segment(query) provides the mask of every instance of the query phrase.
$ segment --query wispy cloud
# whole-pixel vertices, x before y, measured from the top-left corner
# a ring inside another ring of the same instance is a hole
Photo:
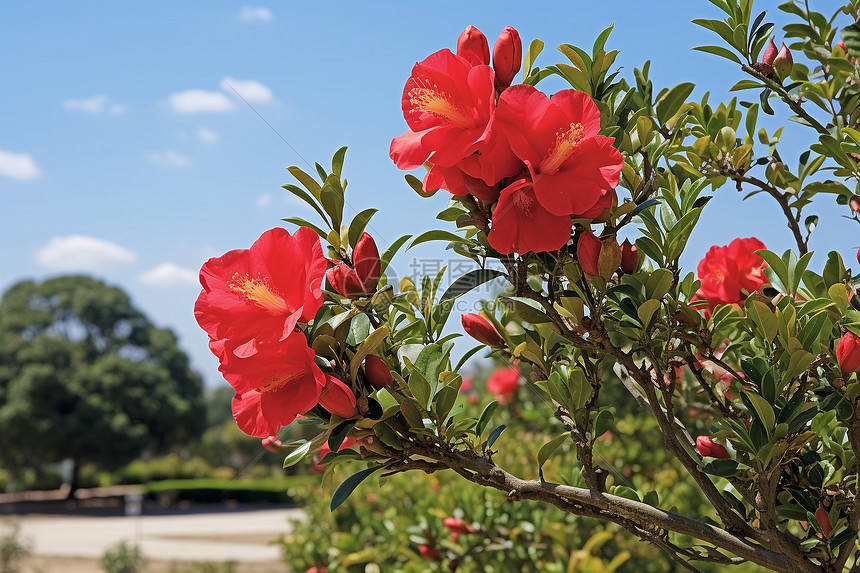
[[[231,94],[237,92],[245,100],[250,103],[269,103],[274,99],[273,94],[270,88],[258,81],[251,79],[245,80],[241,80],[230,77],[224,77],[221,82],[221,88]]]
[[[79,99],[70,99],[63,102],[62,107],[69,110],[80,111],[95,114],[107,113],[115,115],[121,114],[126,111],[126,107],[113,102],[104,93],[87,98]]]
[[[170,262],[166,262],[155,267],[139,275],[139,280],[145,284],[162,287],[182,285],[196,284],[198,279],[197,273],[190,269],[185,268]]]
[[[220,139],[218,133],[211,129],[202,127],[196,130],[195,134],[200,141],[207,144],[213,144],[217,143]]]
[[[184,114],[204,113],[205,112],[215,113],[231,111],[234,107],[233,102],[226,96],[222,93],[215,91],[209,91],[198,89],[191,89],[175,93],[169,96],[168,102],[172,110],[177,113]]]
[[[240,10],[236,17],[239,20],[248,22],[253,21],[264,22],[271,21],[274,17],[273,13],[268,8],[262,7],[257,7],[243,6]]]
[[[134,253],[120,246],[105,240],[93,237],[81,235],[74,235],[65,237],[54,237],[36,253],[36,261],[43,266],[52,269],[90,271],[99,269],[114,264],[135,262],[136,258]]]
[[[29,154],[23,153],[16,153],[0,150],[0,176],[2,176],[22,181],[29,181],[37,178],[42,174],[35,161]]]
[[[268,193],[264,193],[257,197],[255,202],[258,207],[262,208],[266,207],[270,205],[272,201],[272,195]]]
[[[168,150],[161,152],[154,152],[147,155],[148,160],[153,163],[160,166],[178,168],[182,168],[190,166],[192,162],[191,159],[173,150]]]

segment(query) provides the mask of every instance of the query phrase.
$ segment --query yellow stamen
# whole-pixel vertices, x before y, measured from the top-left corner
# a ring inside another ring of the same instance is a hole
[[[462,109],[451,102],[449,94],[441,90],[437,86],[421,78],[417,78],[415,87],[406,92],[413,107],[409,113],[426,112],[453,125],[461,127],[468,127],[474,125],[474,119]]]
[[[558,171],[562,165],[570,156],[579,144],[585,128],[579,123],[571,123],[569,127],[565,130],[559,130],[556,135],[556,141],[546,157],[542,161],[539,166],[539,172],[542,174],[552,174]]]
[[[227,283],[231,289],[262,308],[272,314],[281,314],[289,311],[289,309],[284,301],[270,285],[268,277],[263,277],[259,275],[251,278],[248,274],[242,275],[236,272]]]
[[[288,383],[302,376],[303,372],[297,371],[299,372],[291,372],[281,376],[274,376],[264,380],[264,384],[256,390],[262,393],[278,390]]]

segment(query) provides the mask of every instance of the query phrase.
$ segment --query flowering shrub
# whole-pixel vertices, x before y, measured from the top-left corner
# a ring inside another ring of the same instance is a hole
[[[345,222],[344,148],[314,175],[290,167],[297,182],[284,187],[318,212],[323,226],[294,217],[285,220],[302,227],[292,235],[280,229],[268,231],[247,251],[233,251],[204,265],[196,314],[235,394],[233,412],[241,429],[286,452],[285,467],[316,455],[324,484],[347,468],[353,473],[333,491],[330,508],[336,512],[359,485],[373,475],[385,478],[419,469],[426,474],[452,473],[478,487],[504,492],[502,516],[525,500],[613,524],[663,551],[683,568],[752,564],[780,572],[840,572],[855,565],[860,514],[857,452],[860,451],[859,304],[853,274],[836,251],[814,267],[808,243],[819,218],[805,213],[820,195],[833,194],[849,217],[860,223],[860,88],[854,58],[860,53],[860,25],[848,18],[836,44],[836,24],[859,9],[854,2],[829,18],[791,1],[779,8],[798,19],[785,27],[782,48],[771,42],[774,26],[752,10],[752,1],[712,0],[725,13],[725,20],[695,20],[727,44],[698,49],[734,61],[746,75],[731,88],[757,97],[717,105],[690,99],[695,85],[654,89],[645,64],[626,80],[613,68],[617,51],[605,51],[611,27],[598,36],[590,52],[569,44],[558,47],[566,63],[538,67],[543,45],[538,39],[523,48],[517,31],[508,27],[496,41],[490,60],[488,40],[473,26],[464,30],[454,52],[442,48],[415,65],[403,89],[402,110],[408,131],[391,142],[390,157],[400,170],[426,169],[423,181],[409,173],[407,183],[425,200],[441,189],[451,193],[438,219],[457,225],[397,239],[381,253],[366,228],[376,210],[364,210]],[[693,273],[679,261],[712,195],[724,186],[769,195],[786,221],[794,246],[779,256],[754,237],[712,247]],[[666,463],[665,451],[678,471],[672,486],[692,486],[710,507],[704,512],[648,488],[624,459],[609,463],[603,454],[611,443],[632,429],[662,439],[661,457],[650,468]],[[460,553],[438,534],[447,528],[448,542],[483,539],[484,521],[445,512],[410,542],[425,568],[491,570],[482,553]],[[442,275],[392,283],[386,273],[393,257],[404,246],[439,241],[478,266],[441,291]],[[466,332],[483,344],[466,352],[454,352],[459,334],[445,334],[454,301],[485,281],[504,278],[509,288],[481,313],[460,319]],[[463,363],[488,345],[489,356],[506,366],[492,375],[486,387],[501,398],[473,412],[462,390]],[[787,163],[781,129],[758,128],[758,113],[774,115],[783,104],[812,137],[796,165]],[[278,429],[298,418],[319,431],[313,439],[276,444]],[[338,553],[316,555],[302,566],[319,568],[345,564]],[[546,94],[537,87],[550,74],[570,83],[571,89]],[[519,465],[503,454],[541,439]],[[540,399],[526,408],[515,402],[521,386]],[[380,550],[379,562],[399,567],[410,560]],[[427,513],[431,504],[443,505],[428,491],[414,501]],[[555,554],[532,560],[531,566],[558,567]],[[503,435],[509,424],[499,424],[507,407],[516,439]],[[553,464],[553,456],[571,450],[563,471]],[[522,83],[510,85],[521,67]]]

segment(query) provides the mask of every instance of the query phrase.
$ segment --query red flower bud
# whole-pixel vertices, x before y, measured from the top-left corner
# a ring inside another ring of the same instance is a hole
[[[829,514],[823,506],[824,505],[819,504],[819,506],[815,512],[815,516],[818,523],[822,530],[823,534],[825,538],[829,538],[832,531],[833,527],[830,522]]]
[[[711,457],[721,459],[729,459],[730,455],[725,447],[715,442],[709,436],[699,436],[696,441],[697,451],[704,457]]]
[[[376,291],[380,275],[381,263],[377,247],[373,239],[366,231],[357,242],[354,248],[352,257],[353,261],[353,266],[359,278],[367,293],[372,293]]]
[[[488,41],[482,32],[473,26],[470,25],[462,32],[457,41],[457,45],[456,54],[465,59],[474,66],[479,65],[489,65],[490,61],[490,55]]]
[[[379,280],[381,264],[377,248],[373,239],[368,233],[364,233],[354,247],[352,256],[353,264],[351,268],[345,261],[338,262],[326,272],[326,277],[333,288],[339,293],[350,298],[357,298],[373,294],[376,290]]]
[[[767,46],[762,54],[761,58],[761,62],[768,65],[772,66],[777,55],[778,51],[776,46],[774,42],[774,37],[771,37],[769,41]]]
[[[433,561],[439,561],[440,557],[438,551],[435,546],[429,546],[425,544],[421,544],[418,548],[420,553],[425,559]]]
[[[450,529],[453,533],[462,534],[474,533],[475,529],[470,526],[464,521],[461,519],[453,517],[448,517],[443,520],[443,524]]]
[[[522,44],[518,33],[512,26],[507,26],[498,37],[493,47],[493,66],[495,73],[495,86],[497,91],[501,91],[510,86],[514,78],[520,69],[522,60]]]
[[[637,247],[627,239],[621,244],[621,251],[622,255],[621,262],[621,268],[624,273],[632,273],[638,268],[638,256]]]
[[[847,375],[857,370],[860,365],[860,339],[852,332],[848,331],[842,336],[837,344],[836,351],[836,355],[837,361],[843,373]]]
[[[860,213],[860,197],[859,197],[855,195],[850,199],[849,204],[850,208],[854,211]]]
[[[590,275],[599,276],[598,263],[602,245],[601,241],[592,232],[588,231],[579,236],[577,244],[577,258],[583,271]]]
[[[274,436],[269,436],[262,439],[262,446],[270,452],[275,453],[279,452],[282,446],[282,442]]]
[[[356,399],[352,389],[339,379],[329,374],[325,374],[326,384],[321,393],[319,399],[319,404],[328,411],[342,418],[350,418],[357,413],[356,403]]]
[[[365,374],[369,383],[376,389],[380,389],[393,383],[393,377],[388,367],[382,359],[375,355],[371,354],[365,358]]]
[[[461,316],[461,322],[464,329],[470,336],[482,343],[494,348],[500,348],[505,346],[504,340],[494,327],[488,320],[477,314],[473,313],[469,313]]]
[[[793,58],[791,52],[783,43],[776,57],[773,62],[773,65],[776,76],[781,80],[786,79],[790,75],[793,65]]]

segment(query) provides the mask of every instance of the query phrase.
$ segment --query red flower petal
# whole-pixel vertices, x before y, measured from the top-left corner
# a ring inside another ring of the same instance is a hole
[[[492,228],[487,237],[491,246],[500,253],[508,254],[514,252],[544,252],[557,250],[566,244],[570,236],[572,223],[569,216],[557,216],[543,208],[536,198],[530,182],[526,179],[520,179],[510,185],[502,191],[492,217]]]

